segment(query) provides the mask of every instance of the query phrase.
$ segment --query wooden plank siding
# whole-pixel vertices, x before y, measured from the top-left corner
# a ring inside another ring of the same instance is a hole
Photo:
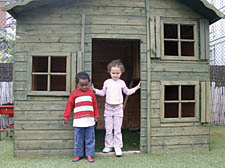
[[[75,69],[72,74],[77,71],[74,57],[78,55],[82,56],[83,64],[79,69],[87,71],[91,76],[92,54],[92,38],[113,39],[140,39],[140,56],[142,88],[141,89],[141,115],[140,144],[140,151],[144,153],[148,151],[151,153],[157,153],[195,151],[209,151],[209,127],[199,122],[179,123],[161,123],[160,119],[161,109],[161,104],[160,99],[162,94],[160,89],[161,81],[209,81],[209,69],[208,60],[182,61],[161,61],[161,48],[162,42],[160,38],[160,19],[165,18],[194,19],[199,20],[204,18],[185,5],[175,0],[81,0],[69,0],[64,3],[61,1],[51,5],[32,9],[32,11],[22,12],[17,19],[17,33],[18,37],[16,45],[16,54],[14,66],[15,124],[15,156],[20,157],[63,155],[72,155],[73,151],[73,139],[72,118],[67,126],[63,126],[61,120],[68,96],[32,96],[28,94],[28,85],[31,85],[28,80],[29,72],[26,70],[31,66],[28,62],[33,53],[44,52],[54,52],[58,53],[62,52],[73,53],[71,67]],[[149,58],[147,52],[147,48],[154,49],[154,57],[152,56],[150,62],[150,68],[147,70],[147,61]],[[146,9],[149,9],[150,18],[154,18],[154,25],[147,23],[146,15]],[[147,148],[147,127],[148,123],[151,132],[150,141],[151,146]],[[150,37],[147,38],[147,31],[150,31],[150,26],[155,35],[150,33]],[[150,91],[150,101],[147,103],[147,91]],[[151,39],[151,46],[147,46],[148,40]],[[149,84],[147,80],[151,79],[150,88],[147,88]],[[150,115],[150,122],[147,121],[147,116]],[[72,82],[70,91],[75,86]],[[71,76],[71,81],[74,81],[74,76]],[[147,111],[147,105],[149,106],[151,110]],[[144,6],[149,3],[148,7]]]
[[[35,96],[27,95],[29,83],[27,81],[27,67],[30,66],[27,60],[33,53],[44,52],[54,52],[58,53],[62,52],[75,53],[81,52],[83,56],[84,65],[83,69],[91,75],[92,38],[125,39],[139,39],[141,42],[141,66],[143,85],[144,86],[146,82],[146,29],[145,4],[144,0],[129,0],[121,1],[117,0],[109,1],[77,0],[62,4],[62,2],[53,4],[49,7],[40,7],[31,11],[23,12],[17,19],[17,32],[18,38],[16,46],[16,52],[28,52],[27,58],[17,57],[15,60],[16,71],[15,72],[15,107],[15,156],[19,157],[28,156],[37,156],[62,155],[72,155],[73,151],[73,139],[72,118],[68,125],[64,126],[61,120],[68,96]],[[141,114],[145,117],[146,109],[146,97],[145,93],[146,87],[141,90],[143,98]],[[144,152],[146,148],[145,143],[141,147],[141,151]],[[146,121],[140,126],[144,128]],[[82,24],[82,14],[84,22]],[[71,63],[71,68],[75,68]],[[144,137],[143,141],[147,141]],[[82,36],[82,30],[84,33]]]
[[[150,11],[151,17],[155,18],[155,47],[154,45],[155,51],[153,58],[152,56],[151,65],[151,101],[151,147],[151,153],[185,152],[189,152],[200,151],[204,152],[209,151],[209,127],[206,125],[200,123],[200,119],[198,122],[170,123],[165,123],[161,122],[160,113],[161,115],[161,98],[160,98],[162,94],[160,89],[161,81],[177,81],[179,84],[179,81],[196,81],[200,83],[202,81],[209,81],[209,72],[210,72],[208,60],[202,61],[198,59],[193,61],[175,61],[177,60],[170,61],[162,60],[162,41],[159,34],[161,29],[160,24],[160,20],[169,18],[175,20],[183,20],[188,19],[195,20],[199,23],[200,19],[204,19],[205,18],[195,12],[191,9],[176,0],[150,0]],[[146,131],[144,128],[141,132],[141,137],[146,136]],[[200,38],[198,33],[198,49],[200,54]],[[204,45],[203,50],[207,50]],[[205,31],[203,37],[206,34]],[[199,24],[198,27],[199,30]]]

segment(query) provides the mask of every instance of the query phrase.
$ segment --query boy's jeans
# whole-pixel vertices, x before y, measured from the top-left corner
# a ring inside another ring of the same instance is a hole
[[[94,156],[95,150],[95,131],[94,126],[90,126],[92,127],[75,127],[74,130],[74,155],[77,157],[81,157],[85,155],[88,156]],[[85,154],[84,152],[85,149]]]

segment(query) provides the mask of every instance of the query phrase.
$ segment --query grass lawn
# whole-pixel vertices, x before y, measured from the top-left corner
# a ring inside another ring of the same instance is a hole
[[[84,159],[77,163],[73,163],[72,160],[73,156],[62,157],[40,158],[13,158],[13,141],[4,139],[3,141],[0,141],[0,168],[51,168],[61,168],[63,167],[68,168],[73,167],[78,168],[89,167],[94,168],[92,167],[101,168],[101,167],[108,168],[113,167],[117,168],[121,167],[128,168],[136,167],[134,168],[152,168],[200,168],[204,168],[208,167],[213,168],[225,168],[225,126],[211,126],[211,152],[207,153],[179,153],[150,155],[144,154],[133,155],[125,156],[118,158],[110,156],[99,156],[95,158],[95,163],[90,164]]]

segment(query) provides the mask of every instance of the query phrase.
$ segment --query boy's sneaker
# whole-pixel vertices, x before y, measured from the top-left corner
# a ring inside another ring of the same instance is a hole
[[[121,148],[114,148],[116,156],[118,157],[122,156],[122,152]]]
[[[81,157],[76,157],[71,161],[73,162],[77,162],[82,159],[81,158]]]
[[[93,157],[89,156],[85,157],[87,158],[87,161],[91,163],[94,162],[94,161]]]
[[[113,151],[113,148],[109,147],[104,147],[103,151],[101,152],[106,153],[108,153]]]

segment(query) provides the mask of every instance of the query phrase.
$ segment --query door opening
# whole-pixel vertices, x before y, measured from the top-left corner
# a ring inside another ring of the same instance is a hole
[[[111,61],[115,59],[120,59],[123,64],[124,64],[125,68],[125,73],[121,77],[122,80],[124,80],[128,88],[136,86],[140,80],[140,40],[110,39],[92,39],[92,81],[97,89],[102,89],[104,81],[111,77],[107,72],[107,64]],[[124,115],[122,129],[123,134],[124,148],[128,145],[129,149],[126,150],[139,150],[140,136],[140,113],[141,109],[140,98],[140,89],[136,93],[128,97],[124,94]],[[103,97],[97,96],[99,113],[100,115],[97,128],[99,130],[104,130],[104,108],[105,98]],[[126,140],[132,140],[135,142],[126,142]],[[137,145],[132,147],[130,143]],[[96,142],[98,141],[96,138]],[[104,133],[103,138],[104,140]]]

